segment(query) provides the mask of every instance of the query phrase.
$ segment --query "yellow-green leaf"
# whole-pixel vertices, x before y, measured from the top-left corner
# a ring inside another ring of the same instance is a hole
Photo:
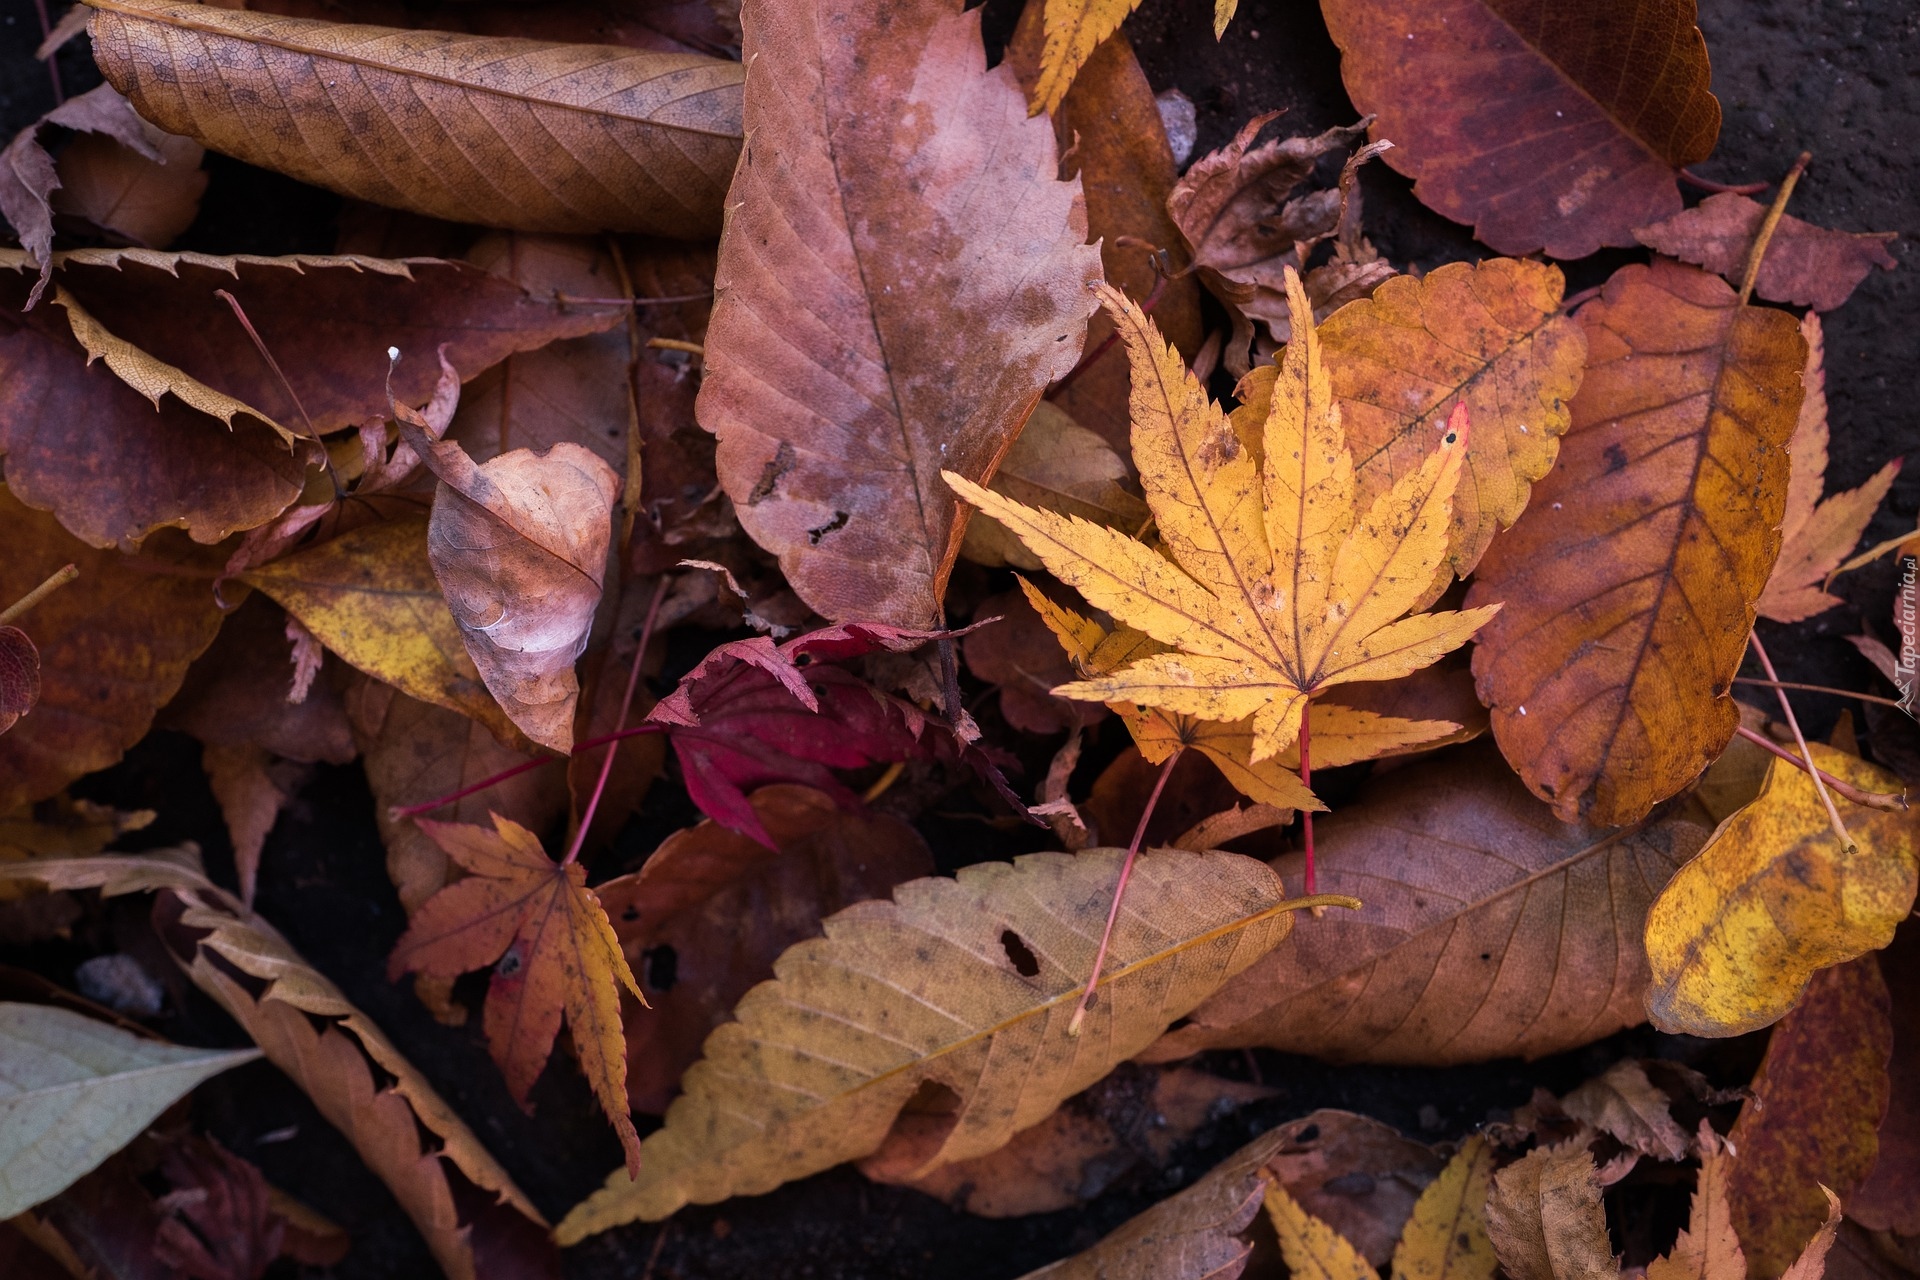
[[[1422,1192],[1406,1225],[1393,1257],[1392,1280],[1492,1280],[1497,1264],[1487,1225],[1486,1204],[1491,1184],[1492,1152],[1483,1136],[1472,1136],[1436,1179]]]
[[[1282,1185],[1270,1184],[1266,1192],[1265,1203],[1269,1217],[1275,1228],[1283,1255],[1294,1280],[1378,1280],[1375,1270],[1346,1239],[1325,1222],[1306,1212]]]

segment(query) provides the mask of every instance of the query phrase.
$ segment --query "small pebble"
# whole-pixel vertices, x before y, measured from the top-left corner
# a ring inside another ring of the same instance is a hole
[[[158,1015],[163,1006],[164,989],[133,957],[121,952],[92,958],[79,965],[75,972],[76,985],[82,995],[123,1015],[149,1018]]]

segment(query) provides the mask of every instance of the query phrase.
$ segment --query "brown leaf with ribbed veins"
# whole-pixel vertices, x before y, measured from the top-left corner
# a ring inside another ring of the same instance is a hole
[[[807,786],[779,784],[758,789],[748,799],[777,850],[708,819],[665,839],[637,872],[604,882],[595,888],[651,1007],[627,1003],[628,1095],[637,1111],[664,1112],[684,1070],[700,1056],[700,1046],[754,984],[771,976],[775,960],[787,947],[817,933],[818,920],[863,899],[885,897],[895,885],[933,872],[932,855],[914,828],[888,814],[847,812],[832,797]]]
[[[1133,479],[1131,463],[1099,434],[1077,423],[1050,401],[1039,402],[994,474],[990,489],[1012,500],[1092,521],[1131,534],[1147,525],[1150,513]],[[1038,572],[1043,565],[1003,524],[981,515],[968,521],[960,553],[970,561],[991,567],[1008,566]],[[1125,375],[1125,362],[1116,357],[1111,362]]]
[[[40,662],[38,650],[26,632],[15,626],[0,626],[0,734],[7,731],[38,702],[40,690]]]
[[[1489,746],[1481,743],[1403,768],[1371,785],[1355,802],[1315,821],[1320,883],[1363,898],[1361,911],[1334,914],[1295,934],[1190,1016],[1190,1024],[1170,1034],[1146,1056],[1162,1062],[1206,1048],[1257,1045],[1345,1060],[1436,1065],[1560,1052],[1642,1021],[1647,968],[1641,937],[1645,911],[1662,884],[1705,841],[1706,829],[1675,817],[1619,832],[1561,823],[1502,767]],[[1289,881],[1298,874],[1299,854],[1276,862]]]
[[[201,166],[205,150],[192,140],[157,132],[159,157],[153,158],[109,136],[87,135],[74,139],[62,153],[58,167],[62,185],[54,194],[53,207],[63,214],[78,217],[126,241],[149,248],[164,248],[189,228],[197,216],[209,178]]]
[[[571,752],[579,683],[573,666],[585,649],[601,595],[612,535],[611,510],[621,482],[614,469],[584,446],[565,441],[540,452],[519,448],[477,465],[457,443],[433,440],[409,423],[402,434],[440,480],[428,529],[428,557],[468,652],[489,690],[516,726],[535,742],[564,754]]]
[[[453,221],[540,231],[628,231],[698,240],[719,231],[722,196],[740,147],[740,65],[718,59],[601,46],[352,25],[146,0],[98,0],[89,28],[100,69],[149,120],[224,153],[357,198]]]
[[[1689,1150],[1689,1138],[1671,1115],[1669,1096],[1653,1084],[1637,1060],[1624,1059],[1599,1076],[1580,1085],[1560,1101],[1566,1114],[1616,1138],[1626,1148],[1666,1161],[1684,1160]]]
[[[1324,0],[1323,15],[1340,50],[1343,80],[1357,108],[1377,115],[1373,136],[1394,141],[1385,163],[1414,179],[1416,197],[1447,218],[1474,225],[1475,236],[1502,254],[1581,258],[1604,246],[1633,245],[1633,229],[1680,211],[1675,170],[1707,158],[1718,135],[1722,112],[1708,88],[1710,63],[1692,0],[1628,0],[1607,4],[1558,5],[1545,0]]]
[[[1570,1141],[1556,1147],[1539,1147],[1495,1175],[1487,1206],[1489,1234],[1503,1269],[1516,1280],[1612,1280],[1620,1274],[1618,1259],[1613,1255],[1595,1162],[1582,1142]]]
[[[1731,287],[1698,269],[1662,260],[1622,268],[1578,317],[1588,339],[1588,364],[1555,469],[1535,487],[1526,514],[1490,547],[1467,598],[1469,605],[1505,601],[1507,606],[1478,636],[1473,669],[1501,748],[1524,780],[1564,818],[1616,824],[1635,821],[1699,776],[1732,738],[1739,716],[1729,691],[1778,548],[1788,483],[1787,443],[1795,428],[1807,349],[1791,316],[1782,311],[1741,305]]]
[[[1073,368],[1094,302],[1085,285],[1100,277],[1078,182],[1059,182],[1053,133],[1046,120],[1030,119],[1012,67],[986,68],[977,11],[963,12],[959,0],[918,0],[880,7],[844,0],[824,7],[749,0],[743,11],[748,146],[731,187],[697,412],[719,441],[718,472],[746,531],[779,559],[796,593],[823,616],[921,628],[934,624],[969,511],[939,479],[943,468],[984,483],[993,472],[1045,386]]]
[[[51,795],[82,774],[106,767],[146,733],[156,711],[176,693],[190,663],[213,641],[222,619],[210,585],[217,566],[184,546],[178,536],[156,538],[139,559],[76,542],[49,514],[27,508],[7,485],[0,490],[0,600],[15,601],[69,562],[79,567],[79,577],[42,600],[27,617],[39,655],[39,702],[0,739],[0,813]]]
[[[1887,250],[1896,233],[1845,233],[1812,224],[1788,214],[1781,217],[1772,234],[1754,284],[1754,293],[1765,299],[1826,311],[1840,307],[1875,267],[1891,271],[1898,263]],[[1739,285],[1745,277],[1755,236],[1767,214],[1767,206],[1739,193],[1721,192],[1711,195],[1699,205],[1655,224],[1636,228],[1635,237],[1656,251],[1701,266]]]

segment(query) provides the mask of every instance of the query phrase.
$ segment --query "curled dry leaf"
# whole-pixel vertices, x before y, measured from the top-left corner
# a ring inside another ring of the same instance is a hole
[[[1784,214],[1774,229],[1754,285],[1754,292],[1769,300],[1826,311],[1840,307],[1875,266],[1890,271],[1898,264],[1886,248],[1897,233],[1845,233],[1818,226]],[[1739,193],[1721,192],[1709,196],[1702,203],[1655,224],[1634,229],[1636,238],[1656,251],[1703,267],[1738,285],[1744,280],[1754,240],[1768,211],[1767,206]]]
[[[1675,875],[1646,915],[1646,951],[1652,967],[1646,1010],[1660,1029],[1702,1036],[1733,1036],[1767,1026],[1799,1002],[1813,972],[1888,945],[1896,927],[1911,912],[1920,875],[1920,836],[1909,813],[1871,809],[1832,797],[1858,849],[1843,850],[1811,777],[1794,764],[1775,758],[1757,799],[1721,823],[1701,852]],[[1812,758],[1824,772],[1872,793],[1899,792],[1897,779],[1873,765],[1818,743],[1809,743]]]
[[[1728,1193],[1729,1174],[1738,1164],[1704,1119],[1699,1130],[1701,1162],[1690,1204],[1689,1226],[1679,1234],[1670,1252],[1647,1265],[1647,1280],[1746,1280],[1748,1267],[1731,1215]]]
[[[1803,1002],[1776,1025],[1746,1103],[1728,1139],[1737,1155],[1728,1185],[1733,1225],[1745,1247],[1752,1276],[1770,1277],[1786,1271],[1828,1217],[1827,1195],[1851,1196],[1873,1168],[1878,1145],[1876,1135],[1889,1104],[1888,1062],[1894,1046],[1889,994],[1876,957],[1867,955],[1816,974]]]
[[[1504,600],[1508,606],[1479,636],[1472,666],[1497,739],[1513,768],[1563,817],[1616,825],[1636,821],[1698,776],[1732,738],[1739,716],[1729,692],[1777,548],[1788,483],[1787,442],[1794,429],[1806,349],[1789,314],[1740,304],[1733,290],[1717,277],[1665,260],[1622,268],[1578,317],[1588,339],[1589,359],[1555,469],[1536,486],[1525,515],[1490,547],[1466,600],[1472,606]]]
[[[1081,997],[1124,851],[1109,849],[966,866],[955,880],[928,878],[901,885],[889,901],[862,903],[822,922],[826,937],[792,947],[775,965],[776,978],[751,990],[687,1072],[662,1130],[648,1138],[637,1182],[618,1172],[565,1219],[555,1237],[565,1243],[635,1218],[658,1220],[682,1206],[762,1191],[878,1149],[910,1100],[957,1099],[945,1122],[923,1135],[918,1173],[995,1150],[1149,1043],[1162,1029],[1284,936],[1299,902],[1285,901],[1280,881],[1261,863],[1234,855],[1157,851],[1140,856],[1113,939],[1105,978],[1082,1035],[1067,1035],[1067,1023]]]
[[[1204,1048],[1255,1045],[1334,1058],[1429,1065],[1551,1054],[1583,1044],[1643,1019],[1647,961],[1639,940],[1648,906],[1659,887],[1699,846],[1707,832],[1682,817],[1670,815],[1622,832],[1561,823],[1480,745],[1408,766],[1370,785],[1354,803],[1315,823],[1321,882],[1363,898],[1360,911],[1329,916],[1286,940],[1150,1051],[1149,1060],[1169,1060]],[[1299,873],[1297,853],[1276,864],[1287,878]]]
[[[1190,276],[1166,277],[1152,249],[1174,247],[1180,235],[1165,206],[1186,156],[1176,156],[1154,92],[1125,34],[1117,31],[1099,43],[1051,114],[1064,177],[1079,176],[1086,204],[1090,238],[1100,244],[1103,273],[1109,284],[1134,298],[1158,297],[1152,311],[1164,335],[1185,353],[1197,353],[1203,338],[1200,287]],[[1111,352],[1079,366],[1071,381],[1050,390],[1048,401],[1125,453],[1129,428],[1128,372],[1124,361]],[[1030,94],[1041,75],[1046,42],[1048,0],[1028,0],[1005,55]],[[1098,353],[1115,332],[1108,317],[1097,313],[1088,324],[1086,350]]]
[[[625,1047],[620,1016],[620,988],[641,994],[598,897],[585,885],[585,869],[578,862],[553,862],[532,832],[512,821],[493,814],[493,829],[420,820],[420,827],[468,874],[417,908],[389,960],[390,978],[411,970],[447,982],[468,971],[494,966],[484,1015],[489,1046],[515,1098],[523,1107],[550,1055],[564,1016],[582,1069],[626,1150],[629,1177],[638,1170],[639,1142],[628,1114]]]
[[[635,1110],[664,1112],[684,1070],[699,1058],[701,1045],[754,984],[771,976],[776,958],[790,946],[816,933],[820,919],[864,899],[884,897],[895,885],[932,873],[932,855],[915,829],[890,815],[846,813],[833,798],[815,789],[787,784],[760,788],[747,800],[775,848],[709,820],[671,835],[649,856],[640,871],[604,882],[595,888],[629,964],[640,979],[649,1007],[626,1007],[627,1091]]]
[[[1516,1280],[1616,1280],[1621,1272],[1609,1239],[1597,1169],[1586,1147],[1576,1140],[1558,1146],[1537,1148],[1495,1175],[1487,1206],[1489,1234],[1501,1266]]]
[[[1491,1185],[1493,1152],[1484,1136],[1472,1135],[1417,1200],[1392,1257],[1392,1280],[1492,1280],[1498,1263],[1488,1231],[1486,1207]]]
[[[574,664],[585,649],[601,595],[612,535],[611,510],[621,482],[614,469],[584,446],[562,441],[541,453],[519,448],[477,465],[456,442],[430,440],[418,427],[407,425],[404,436],[440,480],[428,531],[428,557],[467,649],[485,683],[513,723],[533,741],[563,754],[570,753],[579,687]]]
[[[162,1161],[162,1170],[173,1187],[159,1202],[170,1214],[160,1224],[155,1244],[155,1259],[178,1270],[190,1280],[259,1280],[281,1253],[288,1223],[273,1212],[270,1188],[260,1170],[210,1139],[186,1141],[168,1150]]]
[[[242,574],[241,579],[281,604],[329,649],[351,665],[413,697],[454,710],[487,726],[503,741],[517,740],[517,730],[482,682],[435,577],[429,558],[429,521],[412,516],[365,526]]]
[[[1130,535],[1146,524],[1150,513],[1131,479],[1131,466],[1102,436],[1074,422],[1051,402],[1041,401],[995,473],[988,488],[1011,500],[1110,527]],[[1007,565],[1034,572],[1043,565],[1011,532],[990,517],[969,520],[960,553],[971,561],[991,567]]]
[[[194,223],[209,177],[201,168],[204,149],[190,139],[159,134],[157,160],[111,137],[90,134],[75,138],[61,154],[58,166],[61,185],[52,198],[56,211],[81,218],[119,238],[149,248],[164,248]]]
[[[156,527],[179,524],[202,542],[265,523],[297,500],[318,453],[305,424],[322,434],[388,415],[389,346],[422,358],[404,359],[390,377],[393,396],[410,405],[428,400],[440,374],[429,354],[444,342],[448,361],[467,378],[514,352],[617,324],[620,316],[606,307],[564,308],[483,272],[453,263],[329,257],[232,258],[133,250],[85,250],[54,255],[59,306],[16,313],[29,285],[24,254],[0,252],[0,320],[0,443],[11,484],[28,504],[54,510],[66,526],[95,546],[137,540]],[[291,399],[218,292],[236,296],[299,399]],[[99,457],[115,457],[115,468],[94,466]]]
[[[15,626],[0,626],[0,733],[6,732],[23,716],[32,710],[40,696],[40,659],[38,649],[24,631]]]
[[[1261,434],[1239,434],[1138,307],[1102,285],[1102,297],[1124,337],[1134,372],[1134,459],[1168,557],[1118,532],[1006,500],[951,472],[946,477],[958,493],[1015,532],[1052,572],[1100,607],[1170,649],[1055,690],[1061,696],[1089,701],[1124,702],[1221,723],[1251,718],[1252,763],[1275,757],[1296,740],[1310,695],[1338,683],[1405,676],[1461,645],[1492,613],[1486,609],[1404,617],[1445,556],[1445,529],[1466,446],[1464,418],[1457,413],[1420,467],[1371,504],[1357,500],[1351,460],[1298,277],[1288,274],[1289,298],[1297,324]]]
[[[1669,1096],[1654,1085],[1638,1061],[1624,1058],[1599,1076],[1580,1085],[1561,1100],[1562,1109],[1570,1116],[1612,1136],[1627,1148],[1664,1161],[1684,1160],[1690,1149],[1688,1136],[1671,1116]]]
[[[729,194],[729,225],[721,246],[698,416],[719,439],[718,472],[746,532],[775,555],[797,594],[824,617],[934,626],[968,511],[939,481],[943,467],[984,483],[992,474],[1046,385],[1073,368],[1093,305],[1084,286],[1100,277],[1078,184],[1058,181],[1054,137],[1046,120],[1028,120],[1012,67],[986,68],[977,15],[952,0],[917,0],[883,9],[846,1],[825,8],[749,0],[743,10],[748,145]]]
[[[259,1051],[198,1049],[164,1043],[58,1007],[0,1002],[0,1055],[6,1065],[0,1077],[0,1215],[11,1217],[61,1192],[141,1133],[165,1109],[209,1077],[258,1057]]]
[[[1633,229],[1680,211],[1675,171],[1707,158],[1719,133],[1721,108],[1709,90],[1710,64],[1692,0],[1642,0],[1564,9],[1542,0],[1389,0],[1326,0],[1322,9],[1331,36],[1342,52],[1342,77],[1356,107],[1377,116],[1373,135],[1396,143],[1385,162],[1415,180],[1415,196],[1445,217],[1474,225],[1476,237],[1502,254],[1581,258],[1601,247],[1634,245]]]
[[[1465,404],[1472,427],[1464,473],[1455,495],[1447,558],[1426,599],[1437,598],[1451,579],[1471,573],[1498,529],[1510,527],[1527,505],[1530,487],[1551,469],[1569,422],[1568,404],[1580,385],[1588,345],[1578,322],[1560,313],[1564,279],[1556,266],[1522,260],[1492,259],[1477,264],[1449,263],[1420,278],[1398,277],[1331,315],[1318,329],[1330,381],[1356,461],[1355,482],[1362,502],[1371,501],[1421,465],[1454,406]],[[1262,364],[1242,383],[1240,415],[1263,419],[1279,369]]]
[[[592,45],[369,27],[149,0],[99,0],[89,28],[100,69],[149,120],[224,153],[354,197],[447,220],[540,231],[628,231],[699,240],[719,231],[723,191],[740,149],[740,65],[718,59]]]
[[[486,1211],[513,1209],[533,1223],[545,1225],[539,1214],[471,1131],[375,1024],[329,980],[305,962],[276,930],[207,879],[194,850],[174,849],[142,854],[36,860],[26,864],[0,864],[0,879],[35,880],[60,889],[98,888],[104,896],[161,891],[155,922],[173,957],[196,985],[227,1009],[272,1062],[296,1082],[394,1194],[451,1280],[477,1280],[469,1224],[460,1220],[451,1179],[457,1175],[496,1201]],[[442,1143],[438,1152],[422,1149],[421,1127]],[[375,1068],[393,1083],[376,1087]]]
[[[0,739],[0,814],[54,794],[75,778],[113,763],[147,732],[156,710],[173,698],[191,662],[214,640],[221,616],[210,587],[215,568],[202,553],[181,546],[177,537],[156,537],[140,558],[98,550],[76,541],[51,516],[23,505],[8,485],[0,491],[0,600],[15,601],[68,562],[77,565],[80,576],[36,605],[30,616],[39,652],[39,702]]]
[[[1782,549],[1755,609],[1759,615],[1780,622],[1800,622],[1842,602],[1826,589],[1826,584],[1856,546],[1902,468],[1901,458],[1888,463],[1863,485],[1820,501],[1828,459],[1829,424],[1825,382],[1823,330],[1817,313],[1809,311],[1800,324],[1809,351],[1803,377],[1804,393],[1794,433],[1788,444],[1791,468],[1782,527]]]
[[[874,1181],[906,1184],[979,1217],[1011,1217],[1052,1211],[1092,1201],[1143,1163],[1163,1170],[1179,1146],[1247,1103],[1277,1096],[1278,1089],[1223,1079],[1191,1068],[1135,1068],[1124,1065],[1094,1087],[1070,1099],[1040,1123],[1016,1135],[1006,1146],[986,1155],[941,1166],[919,1177],[902,1177],[895,1167],[918,1164],[920,1134],[945,1122],[939,1113],[920,1113],[895,1128],[881,1149],[858,1163],[861,1172]]]

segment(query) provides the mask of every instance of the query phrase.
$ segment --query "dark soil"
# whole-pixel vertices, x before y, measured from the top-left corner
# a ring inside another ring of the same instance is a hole
[[[667,1224],[610,1231],[567,1253],[568,1276],[960,1280],[1007,1278],[1075,1251],[1199,1174],[1254,1134],[1322,1105],[1366,1112],[1427,1141],[1454,1139],[1526,1101],[1536,1086],[1561,1091],[1628,1052],[1688,1059],[1723,1084],[1743,1082],[1757,1060],[1764,1037],[1708,1044],[1638,1030],[1559,1058],[1442,1070],[1336,1067],[1266,1052],[1210,1055],[1205,1065],[1225,1076],[1258,1075],[1284,1092],[1213,1126],[1167,1170],[1133,1176],[1084,1209],[1006,1221],[968,1217],[915,1192],[869,1184],[852,1170],[836,1170],[765,1195],[682,1212]],[[557,1218],[619,1162],[618,1147],[573,1066],[557,1054],[526,1115],[513,1105],[487,1055],[476,1018],[462,1029],[438,1025],[406,988],[385,980],[385,956],[404,925],[373,822],[373,801],[357,766],[319,769],[267,845],[258,907],[379,1023],[467,1119],[544,1212]],[[1815,159],[1792,208],[1802,217],[1845,230],[1896,230],[1911,244],[1920,198],[1913,141],[1920,116],[1920,15],[1902,0],[1703,0],[1701,17],[1726,118],[1717,154],[1699,172],[1723,181],[1777,180],[1804,147]],[[1289,131],[1317,130],[1354,119],[1317,6],[1298,0],[1245,0],[1225,40],[1216,45],[1198,4],[1147,0],[1128,28],[1155,88],[1180,87],[1199,107],[1198,154],[1224,143],[1250,114],[1284,107]],[[346,1225],[355,1242],[347,1261],[322,1274],[356,1280],[434,1275],[425,1247],[387,1193],[285,1077],[262,1062],[216,1078],[195,1094],[196,1120],[276,1183]],[[1827,318],[1829,387],[1834,427],[1829,486],[1853,486],[1920,443],[1910,379],[1920,364],[1920,328],[1912,320],[1920,275],[1906,267],[1870,277],[1846,307]],[[328,194],[210,155],[212,178],[200,219],[178,247],[220,252],[328,252],[340,202]],[[188,738],[158,733],[79,791],[161,814],[140,844],[199,841],[217,875],[231,870],[225,832]],[[1841,581],[1848,605],[1798,628],[1761,627],[1784,677],[1868,690],[1878,678],[1843,638],[1866,626],[1888,640],[1892,566],[1884,562]],[[1376,164],[1366,172],[1367,231],[1392,261],[1423,266],[1486,253],[1461,228],[1420,207],[1403,179]],[[31,0],[0,0],[0,133],[8,136],[52,105],[47,71],[30,56],[41,29]],[[988,823],[992,803],[962,788],[920,819],[946,867],[1035,847],[1030,836]],[[143,910],[117,902],[82,923],[71,946],[0,956],[71,985],[73,964],[98,950],[150,948]],[[594,876],[616,875],[693,815],[676,787],[659,786]],[[241,1043],[242,1033],[193,987],[178,981],[161,1032],[190,1044]],[[1868,540],[1912,529],[1920,502],[1920,467],[1901,477]],[[1566,266],[1570,291],[1599,283],[1632,253],[1610,252]],[[1795,699],[1811,733],[1826,733],[1846,702],[1807,694]],[[81,39],[58,60],[69,93],[98,82]],[[1019,11],[1019,0],[988,0],[989,42],[1004,41]],[[712,637],[682,636],[667,677],[685,668]],[[1090,756],[1087,776],[1120,745],[1110,734]]]

